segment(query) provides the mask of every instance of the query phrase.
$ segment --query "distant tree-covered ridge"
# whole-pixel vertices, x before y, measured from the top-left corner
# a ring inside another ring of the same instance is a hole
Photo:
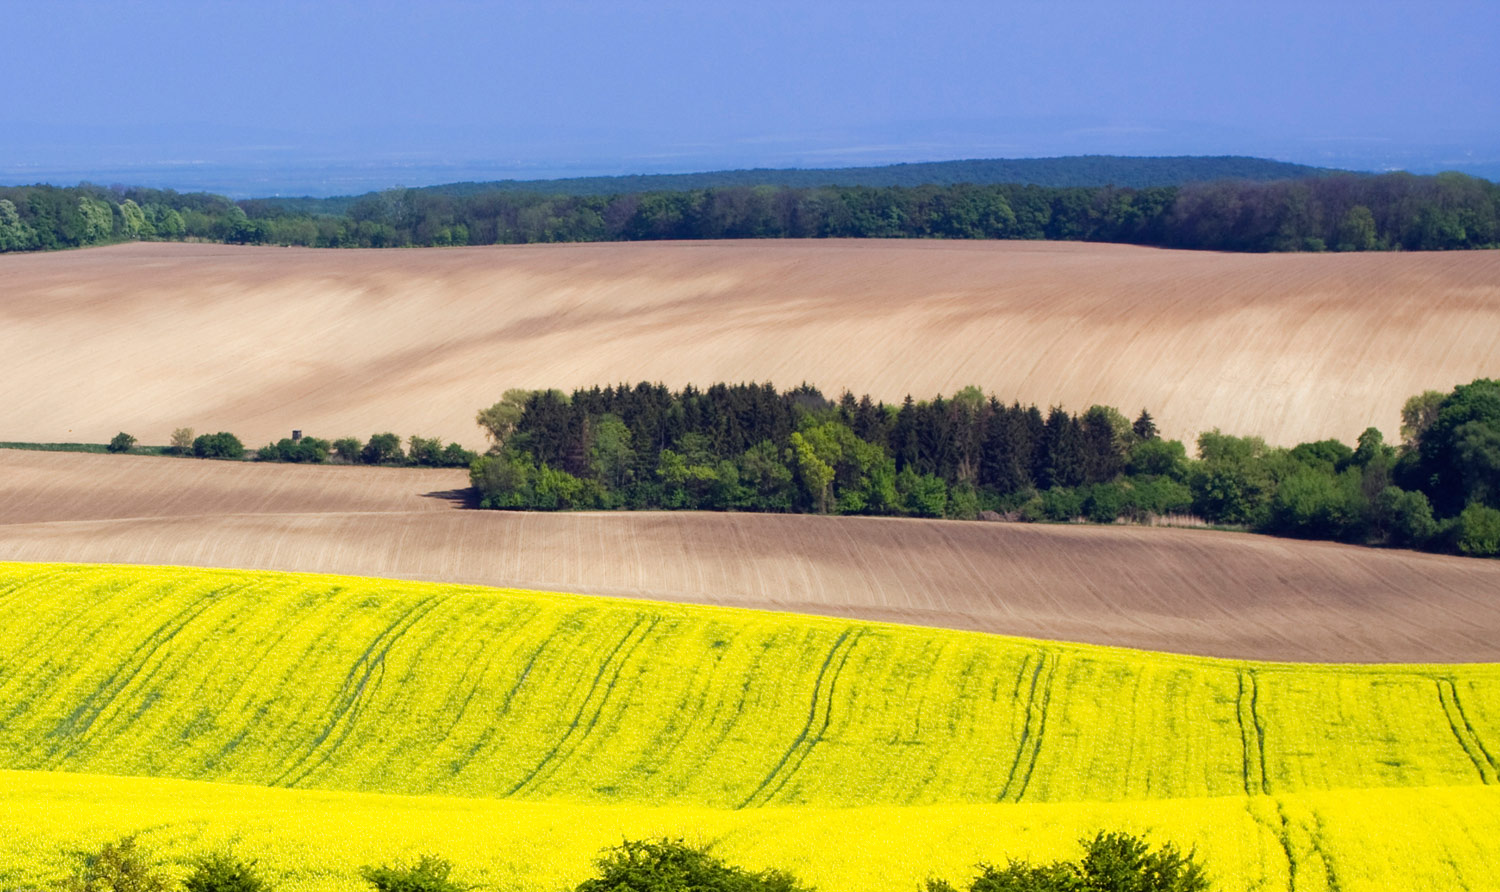
[[[0,188],[0,251],[44,250],[136,240],[205,240],[229,243],[348,247],[448,246],[552,242],[765,238],[907,238],[1076,240],[1229,251],[1430,250],[1500,246],[1500,185],[1456,173],[1422,176],[1398,173],[1373,176],[1345,174],[1276,181],[1230,180],[1135,188],[962,183],[909,186],[724,186],[672,191],[627,191],[606,195],[562,195],[512,189],[446,192],[439,189],[399,189],[366,195],[335,206],[266,199],[235,202],[221,196],[134,188],[24,186]]]
[[[784,187],[802,189],[825,187],[904,187],[970,185],[1033,185],[1047,187],[1093,187],[1108,186],[1142,188],[1228,180],[1261,181],[1299,179],[1341,173],[1337,170],[1244,156],[1135,157],[1098,155],[1021,159],[979,159],[823,169],[742,169],[689,173],[602,176],[533,180],[469,181],[422,187],[415,191],[459,197],[499,191],[535,193],[552,196],[598,196],[743,187]],[[276,198],[267,203],[295,213],[343,214],[364,195],[323,198]]]
[[[846,393],[833,402],[807,384],[784,392],[769,384],[724,384],[673,391],[658,383],[562,391],[512,391],[477,416],[493,447],[470,466],[481,507],[504,509],[695,509],[974,518],[990,512],[1017,520],[1112,522],[1191,513],[1213,523],[1293,536],[1431,549],[1481,556],[1500,555],[1500,382],[1482,378],[1446,394],[1431,392],[1413,397],[1404,408],[1403,443],[1388,446],[1377,429],[1366,429],[1352,448],[1334,439],[1274,449],[1259,438],[1204,432],[1191,459],[1182,442],[1161,440],[1153,417],[1144,409],[1132,420],[1111,407],[1093,406],[1081,414],[1003,403],[971,387],[946,397],[891,405]]]

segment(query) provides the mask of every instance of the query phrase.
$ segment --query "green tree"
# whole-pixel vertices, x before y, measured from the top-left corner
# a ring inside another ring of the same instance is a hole
[[[1264,522],[1275,483],[1270,467],[1270,452],[1263,439],[1256,437],[1236,437],[1223,434],[1216,429],[1199,435],[1198,442],[1200,461],[1193,467],[1189,481],[1194,497],[1194,511],[1213,523],[1256,526]]]
[[[120,215],[120,234],[128,239],[135,239],[149,233],[149,223],[144,212],[137,203],[130,199],[126,199],[119,205]]]
[[[492,444],[491,451],[497,452],[503,447],[524,413],[527,401],[534,392],[526,389],[508,389],[503,394],[501,400],[477,413],[476,422],[485,432]]]
[[[1500,554],[1500,510],[1474,503],[1467,506],[1460,514],[1457,520],[1456,539],[1457,550],[1462,554],[1478,557],[1494,557]]]
[[[794,474],[774,443],[763,439],[748,449],[738,460],[739,478],[743,492],[741,507],[764,511],[792,511],[795,495]]]
[[[1420,435],[1418,478],[1439,514],[1449,516],[1456,514],[1469,502],[1477,501],[1499,507],[1489,502],[1500,492],[1500,414],[1500,380],[1478,379],[1469,384],[1459,385],[1441,402],[1435,417]]]
[[[796,463],[797,476],[808,496],[816,506],[817,513],[827,513],[835,474],[833,466],[820,455],[812,443],[800,431],[791,434],[791,444]]]
[[[1185,448],[1180,441],[1155,438],[1144,438],[1133,446],[1126,464],[1126,472],[1133,476],[1163,476],[1179,482],[1186,479],[1190,467]]]
[[[1425,547],[1437,532],[1438,526],[1434,519],[1429,501],[1423,493],[1416,491],[1406,491],[1394,486],[1388,486],[1377,495],[1372,504],[1372,521],[1377,533],[1384,536],[1393,545],[1418,548]]]
[[[401,446],[401,439],[392,432],[372,435],[361,451],[360,456],[362,461],[367,464],[378,465],[397,465],[404,464],[406,459]]]
[[[607,489],[616,490],[624,488],[632,479],[637,458],[636,453],[632,446],[632,434],[628,426],[615,415],[606,414],[595,423],[592,429],[592,438],[589,448],[589,465],[595,476]]]
[[[1157,427],[1153,418],[1144,407],[1132,426],[1132,430],[1137,440],[1146,441],[1155,439],[1159,436]]]
[[[129,453],[137,441],[135,437],[124,432],[121,432],[116,434],[106,446],[107,451],[111,453]]]
[[[234,434],[227,432],[201,435],[193,440],[193,454],[199,458],[240,459],[244,456],[244,447],[242,443]]]
[[[1436,419],[1439,410],[1447,395],[1437,390],[1429,390],[1409,398],[1403,406],[1401,414],[1402,421],[1400,432],[1403,442],[1403,449],[1411,451],[1419,449],[1423,435]]]
[[[361,461],[362,444],[354,437],[344,437],[333,441],[331,448],[332,454],[344,463],[353,464]]]
[[[29,250],[38,246],[36,233],[20,216],[15,204],[7,199],[0,199],[0,252],[19,251]]]
[[[1354,205],[1344,216],[1340,222],[1337,234],[1336,249],[1340,251],[1373,251],[1377,245],[1377,230],[1374,217],[1370,209],[1362,205]]]
[[[85,245],[101,243],[109,239],[114,229],[114,216],[110,205],[104,201],[86,196],[78,196],[78,210],[81,223],[79,234],[79,243]]]

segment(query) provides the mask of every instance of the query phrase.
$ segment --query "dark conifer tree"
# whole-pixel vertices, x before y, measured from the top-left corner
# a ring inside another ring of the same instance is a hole
[[[1144,407],[1139,416],[1133,424],[1132,428],[1137,438],[1141,440],[1150,440],[1158,438],[1158,430],[1151,415]]]

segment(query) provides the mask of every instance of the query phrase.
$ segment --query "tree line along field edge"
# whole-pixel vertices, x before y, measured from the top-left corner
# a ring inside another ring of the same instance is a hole
[[[1366,428],[1351,448],[1336,438],[1273,449],[1262,438],[1209,431],[1198,436],[1195,460],[1180,441],[1162,439],[1148,410],[1132,421],[1114,407],[1095,405],[1081,414],[1004,404],[972,385],[949,396],[890,405],[845,391],[835,403],[807,384],[783,391],[768,383],[719,384],[676,391],[651,383],[561,390],[512,390],[476,416],[492,445],[484,455],[413,434],[408,452],[394,433],[375,434],[363,445],[356,439],[288,438],[257,451],[259,461],[469,468],[473,502],[482,508],[532,510],[685,509],[1065,522],[1142,522],[1187,515],[1211,525],[1293,537],[1420,549],[1485,557],[1500,553],[1500,380],[1478,379],[1446,393],[1430,390],[1406,400],[1400,446],[1387,445],[1379,429]],[[242,443],[230,432],[197,436],[181,427],[163,452],[205,458],[246,458]],[[135,439],[122,431],[106,449],[131,452]]]
[[[0,187],[0,252],[57,249],[135,240],[202,240],[228,243],[349,247],[451,246],[518,243],[737,238],[848,238],[1039,239],[1110,242],[1229,251],[1344,251],[1488,248],[1500,241],[1500,185],[1458,173],[1424,176],[1392,173],[1371,176],[1345,175],[1263,182],[1227,180],[1138,188],[971,184],[865,187],[735,186],[590,195],[552,195],[496,189],[463,196],[418,189],[394,189],[368,195],[328,214],[273,200],[234,201],[219,195],[97,185]]]
[[[1500,665],[1276,665],[1189,657],[754,611],[307,574],[109,566],[5,564],[0,576],[0,764],[7,768],[171,777],[288,787],[607,803],[665,803],[735,809],[775,806],[1100,801],[1291,793],[1336,788],[1495,784],[1500,745]]]

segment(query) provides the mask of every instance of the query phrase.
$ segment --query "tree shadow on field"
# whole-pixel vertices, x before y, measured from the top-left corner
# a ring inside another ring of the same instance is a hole
[[[423,498],[439,499],[448,502],[450,507],[460,509],[479,509],[479,492],[471,486],[447,490],[433,491],[421,494]]]

